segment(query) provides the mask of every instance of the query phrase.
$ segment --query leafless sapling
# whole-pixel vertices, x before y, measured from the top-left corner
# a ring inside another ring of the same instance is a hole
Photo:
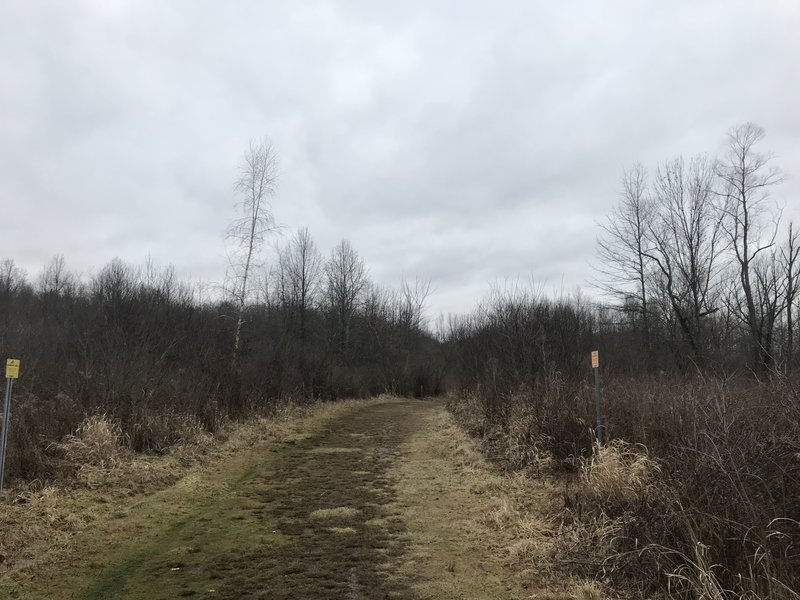
[[[237,207],[241,214],[228,228],[228,237],[235,246],[231,262],[232,272],[232,287],[230,291],[236,310],[233,349],[233,361],[235,365],[240,352],[242,331],[245,320],[245,309],[250,293],[251,274],[261,252],[266,235],[276,227],[269,199],[274,195],[277,181],[277,157],[270,141],[265,138],[258,141],[251,141],[241,163],[239,177],[234,186],[240,197]]]

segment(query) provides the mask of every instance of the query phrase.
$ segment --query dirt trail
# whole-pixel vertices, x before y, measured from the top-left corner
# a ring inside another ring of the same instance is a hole
[[[260,463],[253,464],[233,483],[235,493],[202,507],[199,516],[179,522],[169,533],[167,540],[160,539],[104,572],[82,598],[164,598],[187,597],[296,599],[300,598],[341,599],[415,598],[408,580],[392,572],[389,562],[403,553],[408,541],[400,516],[387,507],[395,500],[392,486],[385,473],[404,442],[418,426],[417,414],[427,408],[424,404],[394,401],[378,404],[331,421],[325,428],[305,438],[276,448]]]
[[[246,592],[263,598],[307,598],[334,599],[411,598],[408,582],[391,574],[386,561],[403,553],[407,540],[401,518],[386,507],[394,501],[394,493],[385,473],[401,444],[415,429],[415,413],[422,406],[388,402],[330,423],[326,430],[285,449],[266,479],[250,479],[245,493],[252,502],[251,514],[258,516],[260,524],[283,536],[279,543],[265,544],[244,553],[231,553],[215,561],[215,569],[222,581],[215,596],[225,598],[239,598]]]
[[[209,482],[183,482],[142,501],[116,521],[98,525],[97,531],[77,539],[70,556],[55,567],[56,578],[32,577],[29,588],[16,588],[11,598],[133,599],[213,598],[218,599],[345,599],[350,600],[458,598],[494,599],[530,597],[533,590],[496,557],[505,542],[479,523],[488,509],[488,493],[502,485],[498,476],[476,462],[477,457],[440,402],[384,399],[343,412],[290,442],[254,449],[252,454],[203,477]],[[547,598],[575,597],[551,595]]]

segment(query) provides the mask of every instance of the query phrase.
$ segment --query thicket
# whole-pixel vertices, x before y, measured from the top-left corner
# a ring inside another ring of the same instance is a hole
[[[273,410],[281,401],[366,396],[387,391],[406,395],[434,394],[440,390],[442,370],[437,341],[424,329],[421,313],[427,286],[406,284],[398,291],[382,288],[369,279],[365,264],[345,241],[325,260],[319,255],[306,231],[285,244],[269,272],[264,271],[244,310],[239,346],[233,354],[239,306],[215,291],[178,281],[172,268],[156,268],[151,262],[140,268],[115,259],[86,280],[70,272],[62,257],[56,257],[32,280],[8,258],[0,263],[0,352],[22,360],[23,374],[14,389],[7,464],[11,478],[48,479],[64,475],[60,442],[93,415],[104,414],[124,443],[134,450],[159,452],[200,431],[216,432],[228,420]],[[315,258],[319,268],[305,275],[304,294],[297,293],[297,274],[291,267],[300,237],[305,241],[306,254]],[[339,268],[349,268],[359,266],[359,278],[341,280]],[[344,307],[338,302],[341,292],[348,294]]]
[[[549,299],[531,290],[498,287],[471,316],[450,319],[442,333],[450,365],[448,380],[455,391],[450,409],[482,443],[487,454],[509,468],[542,471],[556,466],[571,473],[552,559],[563,566],[629,588],[637,598],[664,592],[679,598],[797,598],[800,593],[800,381],[794,341],[797,333],[798,236],[791,225],[785,228],[767,193],[781,178],[769,155],[757,151],[764,132],[750,123],[731,129],[725,154],[717,160],[705,156],[664,162],[651,175],[641,165],[624,174],[621,200],[601,229],[597,285],[611,297],[602,307],[578,297]],[[596,442],[590,351],[600,350],[603,410],[609,442],[602,448]]]

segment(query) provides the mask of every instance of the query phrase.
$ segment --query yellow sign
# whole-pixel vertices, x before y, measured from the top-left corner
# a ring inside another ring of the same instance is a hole
[[[17,379],[19,376],[20,361],[17,359],[7,359],[6,366],[6,379]]]
[[[591,354],[591,358],[592,368],[599,368],[599,352],[597,351],[592,351]]]

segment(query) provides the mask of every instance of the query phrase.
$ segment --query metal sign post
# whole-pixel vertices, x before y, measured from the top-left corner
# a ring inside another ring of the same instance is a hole
[[[10,414],[11,398],[14,380],[19,377],[20,360],[16,359],[8,359],[6,362],[6,369],[5,374],[6,378],[5,395],[3,417],[2,428],[0,428],[0,491],[4,488],[5,462]]]
[[[596,436],[597,440],[600,445],[604,444],[605,430],[605,426],[602,418],[600,396],[600,384],[599,361],[599,351],[594,350],[591,354],[591,363],[594,374],[595,388],[596,431]]]

